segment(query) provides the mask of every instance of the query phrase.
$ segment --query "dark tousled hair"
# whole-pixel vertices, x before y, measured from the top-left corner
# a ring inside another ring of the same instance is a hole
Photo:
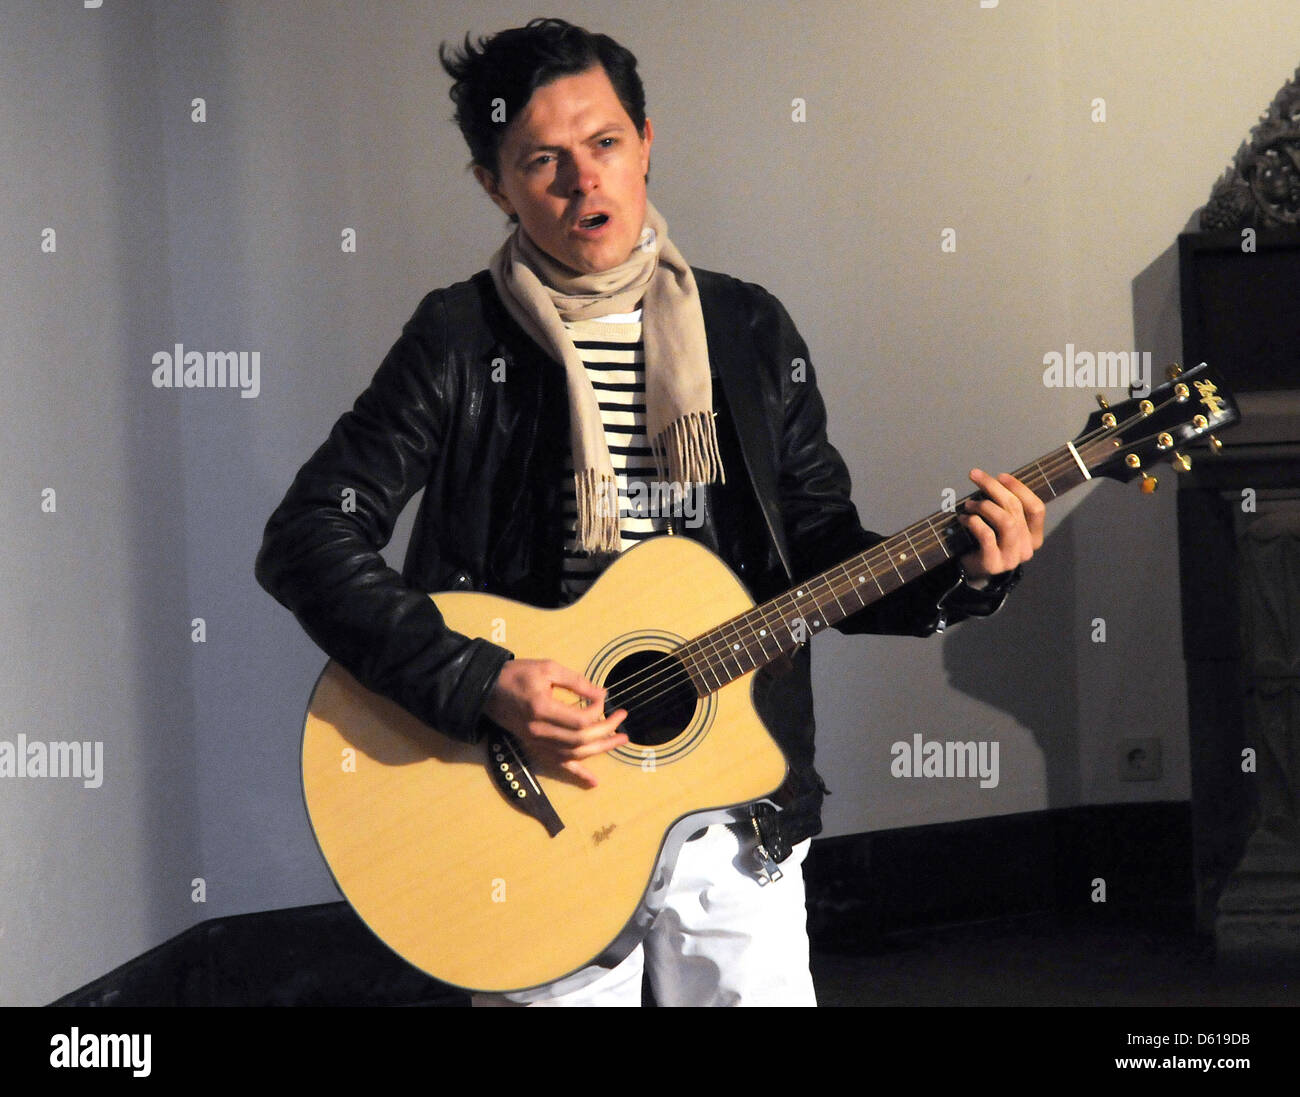
[[[440,45],[438,58],[454,82],[449,93],[456,106],[454,118],[469,147],[473,162],[499,178],[499,148],[509,121],[522,112],[535,90],[560,78],[584,72],[598,65],[603,67],[621,103],[641,136],[645,129],[645,95],[634,55],[614,40],[556,18],[538,18],[521,28],[509,29],[473,42],[467,33],[463,47]],[[494,109],[494,99],[504,101],[504,112]]]

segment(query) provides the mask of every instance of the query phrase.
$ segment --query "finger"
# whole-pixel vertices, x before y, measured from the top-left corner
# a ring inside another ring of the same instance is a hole
[[[1031,513],[1041,513],[1045,511],[1045,505],[1038,495],[1022,482],[1010,474],[999,474],[995,481],[1000,490],[1008,492],[1019,503],[1021,511],[1027,515]]]
[[[1043,538],[1043,529],[1045,524],[1046,504],[1040,497],[1020,481],[1009,474],[1003,474],[998,479],[1004,484],[1020,499],[1028,528],[1033,539],[1035,549],[1041,547]]]
[[[558,662],[550,661],[544,667],[552,685],[557,685],[566,688],[593,705],[604,701],[606,690],[597,686],[581,674]]]
[[[1003,552],[1003,564],[1008,568],[1027,561],[1044,540],[1042,532],[1046,507],[1043,501],[1024,484],[1012,475],[1004,473],[997,477],[998,491],[1003,494],[998,496],[999,504],[1005,504],[1002,512],[1010,517],[1010,521],[1005,521],[998,515],[989,516],[997,529],[999,545]]]
[[[977,551],[984,553],[997,550],[997,538],[995,532],[980,515],[966,514],[958,518],[977,543]]]
[[[630,740],[626,733],[616,732],[593,741],[581,747],[569,750],[567,754],[571,760],[576,760],[607,752],[625,744]]]
[[[1005,545],[1015,537],[1019,527],[1023,525],[1023,515],[1017,510],[1013,511],[992,500],[968,501],[966,512],[968,518],[979,518],[990,527],[998,544]]]
[[[608,722],[613,717],[605,714],[601,705],[593,705],[585,707],[550,696],[541,696],[534,699],[532,723],[538,726],[548,725],[556,733],[565,733],[570,740],[576,742],[581,740],[572,737],[592,732]]]
[[[591,726],[568,734],[571,749],[583,748],[591,744],[598,744],[606,742],[611,736],[622,735],[626,741],[626,734],[617,731],[618,727],[626,717],[628,712],[624,709],[620,709],[606,718]]]
[[[590,789],[598,786],[599,782],[593,773],[586,767],[577,762],[570,761],[561,764],[561,768],[574,777],[585,787]]]
[[[977,543],[976,547],[960,559],[970,578],[982,578],[1001,573],[1004,569],[996,535],[991,527],[978,516],[972,515],[962,515],[959,519]]]
[[[577,727],[567,724],[557,725],[540,718],[529,723],[529,734],[541,742],[557,750],[569,751],[594,742],[599,742],[614,734],[618,726],[627,716],[626,709],[620,709],[609,717],[601,718],[588,726]]]
[[[581,760],[616,748],[628,742],[628,737],[621,733],[608,736],[600,742],[594,743],[579,750],[566,752],[562,755],[553,756],[550,760],[577,779],[584,787],[595,788],[599,783],[593,771],[583,764]]]
[[[1010,487],[1003,484],[999,478],[992,477],[978,469],[971,469],[970,479],[982,488],[989,501],[1015,514],[1021,513],[1023,509],[1022,501]]]

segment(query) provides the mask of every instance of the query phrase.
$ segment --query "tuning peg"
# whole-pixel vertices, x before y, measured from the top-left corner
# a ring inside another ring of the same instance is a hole
[[[1110,406],[1104,394],[1098,393],[1096,397],[1098,403],[1101,409],[1105,410],[1109,409]]]
[[[1172,463],[1175,469],[1180,472],[1185,472],[1190,470],[1192,463],[1190,458],[1185,455],[1175,453]]]
[[[1144,472],[1141,483],[1141,491],[1145,494],[1153,494],[1156,490],[1158,486],[1158,479],[1148,473]]]
[[[1223,448],[1223,443],[1215,436],[1211,434],[1208,438],[1209,452],[1214,455],[1221,455]]]
[[[1177,363],[1171,363],[1166,370],[1166,378],[1171,381],[1177,378],[1183,371],[1181,366]]]

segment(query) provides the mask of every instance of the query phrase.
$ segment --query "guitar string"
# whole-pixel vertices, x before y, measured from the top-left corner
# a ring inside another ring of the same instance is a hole
[[[759,653],[767,655],[762,639],[753,629],[759,622],[770,629],[769,613],[776,613],[776,623],[788,628],[786,615],[780,611],[780,604],[789,601],[794,609],[799,609],[798,594],[786,592],[723,623],[668,653],[664,657],[619,684],[606,698],[606,711],[611,711],[609,703],[614,702],[614,710],[635,706],[641,719],[656,710],[647,706],[658,699],[663,706],[681,703],[671,699],[686,681],[690,681],[694,700],[698,700],[692,676],[684,660],[688,658],[713,672],[715,680],[719,678],[717,667],[729,682],[743,676],[774,657],[767,658],[733,675],[727,670],[724,660],[731,659],[739,669],[743,657],[753,661],[753,643],[757,642]],[[959,527],[956,518],[943,519],[937,531],[930,515],[860,554],[862,564],[853,571],[858,572],[863,564],[882,596],[912,580],[907,578],[887,591],[882,589],[876,570],[887,560],[890,568],[897,572],[892,550],[885,550],[880,546],[903,539],[919,558],[937,545],[949,556],[941,536]],[[855,584],[847,560],[802,585],[806,598],[824,615],[819,602],[828,593],[844,609],[839,597],[858,590],[863,577]],[[1077,464],[1067,445],[1025,467],[1017,475],[1028,484],[1039,478],[1050,491],[1053,478]],[[1132,423],[1143,420],[1179,400],[1178,395],[1173,395],[1145,415],[1139,409],[1129,418],[1111,427],[1101,427],[1075,440],[1076,453],[1081,448],[1089,450],[1090,457],[1098,444],[1127,429]],[[741,639],[742,645],[739,651],[723,634],[729,630]],[[839,570],[849,581],[847,586],[841,586],[842,579],[829,573]],[[914,579],[937,565],[937,561],[910,578]],[[752,635],[747,639],[741,629],[743,620]],[[1154,434],[1128,444],[1135,445],[1150,439]],[[665,689],[658,689],[665,678],[670,679]],[[848,612],[847,616],[871,603],[864,604]],[[747,621],[756,610],[761,611],[757,618]],[[913,536],[914,531],[922,546],[919,550]],[[976,492],[963,498],[962,503],[972,499]],[[882,567],[881,575],[889,575]],[[651,688],[658,691],[646,695]]]
[[[753,609],[682,646],[617,686],[607,697],[606,711],[624,707],[644,720],[667,706],[681,707],[681,689],[692,677],[685,663],[689,659],[707,688],[706,673],[712,673],[716,688],[722,687],[721,677],[730,682],[761,665],[754,658],[754,645],[763,656],[768,656],[761,634],[754,631],[760,623],[770,629],[773,613],[781,627],[791,628],[783,608],[800,609],[800,596],[807,598],[816,610],[823,613],[822,604],[828,593],[844,611],[841,595],[862,590],[863,575],[855,585],[851,577],[862,569],[846,561],[838,567],[849,581],[847,585],[836,575],[824,573],[817,582],[809,581],[799,593],[789,593]],[[931,520],[925,520],[901,534],[921,560],[935,546],[944,547]],[[891,569],[897,571],[892,552],[872,548],[860,556],[880,594],[886,593],[878,577],[889,573],[881,566],[887,558]],[[1047,465],[1050,470],[1041,476],[1045,488],[1053,476],[1074,462],[1063,458]],[[956,526],[955,520],[946,520],[939,531],[946,533]],[[725,661],[729,658],[741,672],[732,675]],[[740,637],[742,646],[737,650],[730,636]],[[742,669],[744,660],[753,661],[755,665]],[[692,704],[698,697],[692,682]],[[1030,483],[1040,478],[1023,474]],[[748,638],[742,630],[742,624],[750,630]],[[779,643],[773,629],[772,642]],[[897,544],[899,534],[889,540]],[[868,604],[864,602],[846,615]]]
[[[767,606],[776,613],[778,623],[786,625],[786,616],[780,612],[779,605],[784,601],[790,602],[793,608],[799,608],[798,595],[788,592],[719,625],[667,654],[660,660],[623,682],[606,698],[608,712],[611,699],[617,699],[616,708],[629,708],[634,704],[642,719],[667,705],[681,703],[672,699],[674,689],[680,689],[684,679],[691,681],[692,677],[683,659],[703,664],[703,670],[712,670],[715,680],[720,677],[715,668],[720,668],[728,682],[743,676],[762,664],[758,663],[733,675],[727,670],[724,659],[731,659],[739,669],[743,655],[753,659],[751,641],[745,640],[739,624],[758,610],[763,611],[755,621],[770,625]],[[1019,477],[1029,482],[1040,479],[1049,490],[1052,479],[1062,471],[1078,466],[1068,447],[1062,447],[1055,454],[1042,458],[1019,471]],[[944,547],[930,518],[925,518],[881,543],[897,542],[900,536],[907,541],[917,555],[924,558],[924,553],[936,545]],[[802,587],[810,592],[806,596],[821,613],[818,597],[825,597],[819,587],[825,587],[838,604],[840,594],[856,591],[861,583],[852,583],[848,560],[838,566],[850,580],[847,587],[838,586],[839,579],[826,577],[834,568],[812,578],[821,580],[820,584],[811,581]],[[1081,446],[1091,452],[1101,442],[1127,428],[1131,423],[1149,417],[1138,412],[1128,420],[1111,428],[1103,427],[1076,440],[1076,449]],[[873,546],[860,555],[878,589],[880,585],[875,569],[886,559],[896,572],[892,552]],[[721,635],[728,630],[744,640],[744,645],[738,653],[727,638]],[[944,520],[938,532],[947,533],[957,526],[955,518]],[[665,677],[672,679],[667,688],[647,695],[645,691],[661,686]],[[761,653],[766,655],[761,638],[752,632],[753,623],[747,622]],[[918,551],[911,535],[915,531],[923,547]],[[657,709],[649,705],[657,700],[661,702]],[[914,579],[936,565],[929,565]],[[928,535],[928,540],[922,537],[922,528]],[[882,596],[898,587],[891,587],[890,591],[881,591]],[[726,683],[717,682],[715,689]],[[888,575],[887,571],[882,568],[881,574]],[[704,644],[706,637],[714,638]],[[1037,475],[1031,475],[1036,466]],[[691,700],[698,700],[698,693]],[[911,580],[903,580],[900,586]],[[964,502],[974,494],[965,497]]]
[[[923,547],[916,555],[922,555],[936,545],[943,547],[943,540],[935,534],[946,534],[957,526],[955,519],[944,519],[937,532],[931,516],[917,522],[903,531],[888,538],[860,554],[878,588],[879,581],[876,575],[877,566],[887,559],[895,570],[892,551],[886,551],[883,546],[902,538],[915,550],[918,541],[911,536],[915,533]],[[1029,482],[1039,478],[1054,492],[1050,485],[1054,477],[1063,470],[1078,466],[1072,455],[1068,457],[1068,448],[1062,447],[1057,456],[1040,459],[1019,471],[1018,477]],[[804,587],[816,588],[818,579],[837,601],[840,594],[857,590],[861,582],[854,583],[849,572],[849,559],[837,566],[828,569],[819,576],[814,576]],[[1107,436],[1126,429],[1132,422],[1148,417],[1139,412],[1129,420],[1112,428],[1101,427],[1091,435],[1085,435],[1076,440],[1080,446],[1093,451]],[[725,658],[735,658],[729,653],[734,650],[726,640],[713,640],[709,646],[712,650],[699,644],[703,637],[699,637],[678,649],[678,654],[693,646],[698,647],[698,655],[715,655],[725,647],[728,653]],[[739,636],[738,623],[753,614],[751,610],[716,627],[704,636],[721,633],[729,628]],[[784,600],[793,603],[795,609],[799,607],[794,600],[800,596],[791,592],[787,592],[764,604],[771,607]],[[838,585],[843,581],[830,573],[841,570],[849,581],[847,586]],[[817,598],[809,596],[820,612]],[[778,621],[784,623],[785,615],[778,613]],[[1043,467],[1044,460],[1048,462],[1049,474]],[[764,615],[759,619],[765,624],[770,623]],[[888,575],[888,570],[881,568],[881,574]],[[1031,475],[1036,467],[1038,476]],[[971,496],[964,497],[963,502],[970,500]],[[932,565],[922,570],[929,571]],[[758,644],[762,652],[761,639]],[[858,606],[853,612],[864,607]],[[1153,407],[1152,415],[1157,410]],[[881,595],[888,593],[882,590]]]
[[[617,700],[617,707],[627,707],[631,704],[644,704],[637,691],[644,695],[645,690],[658,684],[655,679],[666,674],[679,680],[684,676],[689,677],[689,673],[682,661],[683,657],[697,657],[713,664],[720,664],[723,660],[718,657],[731,658],[739,664],[739,655],[735,654],[731,642],[717,635],[729,629],[737,635],[741,635],[739,623],[754,614],[756,610],[762,613],[749,627],[759,623],[770,627],[773,623],[785,625],[787,619],[778,606],[784,601],[791,601],[797,609],[798,594],[787,592],[717,626],[698,637],[665,654],[665,658],[641,670],[639,674],[626,680],[607,696],[607,712],[611,701]],[[924,527],[930,536],[928,541],[921,539],[922,548],[916,552],[919,557],[936,545],[942,546],[943,542],[935,533],[946,533],[957,527],[956,519],[945,519],[938,532],[928,517],[859,554],[882,596],[891,592],[882,589],[876,573],[878,569],[881,575],[889,574],[881,565],[887,560],[894,571],[893,552],[884,550],[879,547],[902,536],[915,548],[916,542],[911,535],[915,529],[917,539],[921,538],[921,531]],[[1062,451],[1055,457],[1042,458],[1021,470],[1022,476],[1029,480],[1041,479],[1045,487],[1055,475],[1077,464],[1063,446]],[[840,595],[859,590],[860,583],[849,582],[848,586],[838,586],[839,579],[830,580],[823,578],[820,586],[827,587],[832,597],[838,601]],[[849,576],[850,559],[838,566]],[[818,589],[818,584],[810,582],[803,585],[804,590]],[[754,638],[764,655],[762,639],[755,634]],[[1037,466],[1038,476],[1030,475],[1028,470]],[[807,597],[817,606],[817,598],[808,593]],[[643,700],[652,700],[662,694],[654,694]],[[711,636],[716,637],[706,644],[702,641]],[[769,620],[770,614],[775,614],[775,621]],[[834,567],[821,574],[827,575]],[[1089,445],[1080,438],[1080,444]],[[743,651],[749,652],[749,643]],[[961,501],[972,498],[973,493]],[[729,674],[727,680],[734,680]]]

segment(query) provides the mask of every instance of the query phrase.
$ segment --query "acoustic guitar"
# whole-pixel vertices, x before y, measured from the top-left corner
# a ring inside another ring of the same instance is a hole
[[[556,659],[608,689],[606,711],[625,708],[628,744],[586,760],[600,782],[596,789],[581,788],[560,771],[538,772],[509,735],[484,718],[488,731],[476,746],[454,741],[364,687],[335,662],[326,666],[310,700],[302,746],[303,793],[317,841],[344,896],[371,930],[412,965],[449,984],[484,992],[518,990],[554,981],[592,965],[613,966],[633,949],[657,911],[678,850],[689,835],[711,821],[738,819],[738,809],[775,793],[786,775],[785,758],[751,703],[752,673],[843,619],[972,546],[954,511],[939,511],[759,606],[716,554],[681,535],[652,538],[618,557],[578,602],[558,609],[538,608],[482,592],[431,594],[449,629],[499,642],[520,657]],[[1147,468],[1167,459],[1187,468],[1184,447],[1239,420],[1238,409],[1218,378],[1202,362],[1149,393],[1094,412],[1078,437],[1014,474],[1047,501],[1098,475],[1156,486]]]

